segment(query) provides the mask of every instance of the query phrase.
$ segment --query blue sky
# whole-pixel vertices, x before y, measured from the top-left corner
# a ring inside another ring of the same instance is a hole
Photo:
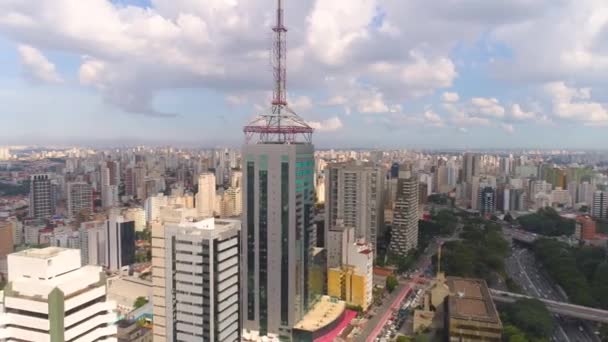
[[[314,141],[320,147],[350,147],[483,148],[506,147],[573,148],[605,148],[608,112],[605,74],[608,70],[608,20],[602,0],[519,0],[503,3],[474,0],[430,2],[422,0],[308,0],[285,2],[289,30],[288,84],[290,105],[316,129]],[[0,144],[102,144],[167,143],[203,146],[238,145],[243,142],[242,126],[268,107],[272,82],[268,59],[274,0],[88,0],[24,0],[0,3]]]

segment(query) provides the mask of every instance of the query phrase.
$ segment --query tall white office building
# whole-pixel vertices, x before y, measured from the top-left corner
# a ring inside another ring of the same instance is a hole
[[[161,193],[153,196],[148,197],[144,203],[145,217],[147,223],[158,220],[160,216],[160,211],[161,207],[169,205],[168,197]]]
[[[473,177],[481,175],[481,158],[479,154],[465,153],[463,157],[463,178],[464,182],[469,183],[473,182]]]
[[[107,230],[107,223],[104,221],[90,221],[81,223],[79,230],[80,243],[81,259],[83,265],[94,265],[103,266],[107,265],[107,236],[106,238]]]
[[[42,249],[31,249],[8,255],[8,283],[4,290],[4,309],[0,308],[0,341],[116,341],[117,327],[113,324],[117,319],[115,302],[106,301],[106,278],[101,266],[81,266],[80,251],[73,249],[66,249],[55,247],[49,247]]]
[[[111,208],[116,206],[119,204],[118,185],[114,184],[116,180],[115,177],[112,177],[111,170],[106,163],[103,163],[100,168],[101,176],[101,194],[102,206],[105,208]]]
[[[216,202],[216,176],[211,173],[204,173],[199,176],[198,188],[198,192],[196,196],[197,201],[196,206],[199,216],[204,217],[213,217],[215,212]]]
[[[589,206],[593,205],[593,199],[594,193],[596,188],[595,185],[588,182],[582,182],[582,183],[578,185],[577,197],[576,198],[576,203],[583,203]]]
[[[7,160],[11,159],[11,155],[10,150],[8,147],[0,147],[0,160]]]
[[[166,225],[164,230],[165,252],[165,322],[165,341],[218,341],[227,342],[240,341],[241,330],[240,323],[240,297],[239,293],[240,281],[239,237],[240,221],[232,220],[217,220],[212,217],[198,221],[187,222]]]

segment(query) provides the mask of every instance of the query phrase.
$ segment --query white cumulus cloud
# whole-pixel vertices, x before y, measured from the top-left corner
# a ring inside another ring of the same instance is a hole
[[[320,121],[309,121],[308,124],[313,128],[318,131],[323,132],[331,132],[336,131],[342,128],[343,124],[340,118],[338,117],[333,117],[326,120]]]
[[[458,102],[460,98],[457,92],[444,92],[442,95],[442,101],[447,102]]]
[[[608,109],[600,103],[592,101],[591,88],[576,88],[567,86],[565,83],[561,82],[552,82],[545,85],[544,88],[547,93],[552,99],[553,113],[558,118],[567,120],[578,121],[592,125],[599,125],[608,124]]]
[[[536,117],[536,113],[532,111],[524,111],[519,104],[513,104],[511,107],[510,114],[511,118],[517,121],[522,121],[535,119]]]
[[[471,99],[471,103],[473,106],[475,111],[481,115],[498,118],[502,118],[505,114],[505,109],[500,105],[499,101],[495,98],[486,98],[476,97]]]
[[[20,44],[18,48],[20,59],[25,75],[31,80],[52,83],[58,83],[63,81],[60,75],[57,73],[55,65],[48,60],[38,49],[28,45]]]

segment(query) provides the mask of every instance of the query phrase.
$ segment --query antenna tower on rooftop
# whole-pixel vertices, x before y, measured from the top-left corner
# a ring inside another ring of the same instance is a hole
[[[303,143],[312,143],[312,134],[314,130],[288,106],[287,102],[286,79],[286,58],[287,54],[286,41],[287,30],[284,24],[284,19],[283,0],[277,0],[276,24],[273,28],[272,61],[272,67],[274,80],[273,99],[272,97],[271,107],[267,112],[260,115],[246,126],[244,128],[247,143],[276,143],[280,144]]]

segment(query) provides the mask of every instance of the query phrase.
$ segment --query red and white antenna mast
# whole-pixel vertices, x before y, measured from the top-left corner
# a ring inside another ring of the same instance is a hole
[[[273,106],[287,106],[286,95],[286,57],[287,53],[286,44],[286,38],[287,30],[284,25],[284,11],[282,5],[282,0],[278,0],[278,4],[276,18],[276,25],[273,29],[274,33],[274,37],[272,55],[272,64],[275,83],[275,87],[273,97]]]
[[[277,0],[276,24],[272,29],[274,33],[272,48],[272,58],[271,62],[272,66],[274,82],[273,97],[270,110],[265,114],[261,114],[253,121],[243,128],[248,143],[256,142],[259,143],[294,143],[305,142],[310,143],[312,140],[312,134],[314,130],[292,110],[287,106],[286,73],[287,50],[286,45],[287,30],[284,24],[284,17],[283,0]]]

